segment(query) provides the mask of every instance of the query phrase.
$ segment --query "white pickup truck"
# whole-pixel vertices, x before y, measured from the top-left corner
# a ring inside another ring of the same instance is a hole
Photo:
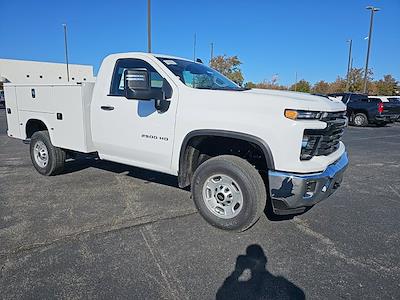
[[[258,220],[267,204],[279,215],[300,213],[332,194],[339,187],[348,162],[347,154],[341,139],[346,122],[345,105],[327,98],[301,93],[255,89],[243,89],[219,73],[203,64],[176,57],[143,53],[124,53],[107,56],[103,61],[95,83],[86,82],[65,84],[31,85],[5,84],[5,95],[9,136],[30,142],[30,153],[33,165],[40,174],[51,175],[62,173],[66,155],[76,152],[95,153],[102,159],[153,170],[177,176],[179,188],[190,186],[195,205],[203,217],[211,224],[222,229],[240,231],[247,229]]]

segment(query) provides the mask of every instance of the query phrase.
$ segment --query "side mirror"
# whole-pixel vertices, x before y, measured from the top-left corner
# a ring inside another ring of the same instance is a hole
[[[158,99],[162,98],[162,91],[159,89],[152,89],[150,79],[149,72],[145,69],[126,69],[124,72],[124,93],[126,98],[129,99],[145,100]]]
[[[171,86],[165,78],[163,80],[163,84],[161,89],[162,93],[162,97],[160,99],[156,99],[155,103],[155,107],[158,112],[164,112],[168,110],[170,105],[170,100],[169,100],[172,96],[173,91]]]

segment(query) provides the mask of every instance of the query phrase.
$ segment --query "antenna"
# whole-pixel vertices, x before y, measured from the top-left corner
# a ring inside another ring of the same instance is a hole
[[[67,36],[67,24],[62,24],[64,29],[64,36],[65,52],[66,66],[67,76],[67,80],[69,83],[69,68],[68,57],[68,53]]]

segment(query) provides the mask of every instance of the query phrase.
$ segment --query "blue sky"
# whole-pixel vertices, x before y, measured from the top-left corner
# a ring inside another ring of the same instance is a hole
[[[345,76],[348,51],[347,39],[353,38],[354,67],[362,67],[365,63],[368,30],[370,13],[364,7],[372,4],[382,9],[375,17],[370,64],[377,78],[389,73],[400,79],[400,0],[326,0],[234,1],[152,0],[152,12],[153,52],[170,54],[189,58],[193,58],[193,36],[197,35],[197,56],[208,62],[210,55],[210,43],[215,42],[214,54],[238,55],[243,63],[242,68],[246,81],[270,80],[277,73],[280,85],[294,83],[296,71],[299,77],[314,82],[321,79],[331,81],[338,75]],[[68,23],[69,39],[69,58],[71,63],[94,65],[96,72],[104,56],[111,53],[130,51],[147,51],[146,12],[147,0],[97,1],[38,1],[0,0],[0,58],[8,58],[60,62],[64,62],[63,23]]]

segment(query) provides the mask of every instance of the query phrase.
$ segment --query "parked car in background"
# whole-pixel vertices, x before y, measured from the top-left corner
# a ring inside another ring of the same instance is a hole
[[[371,98],[377,98],[381,99],[382,102],[389,102],[395,105],[400,106],[400,96],[374,96]],[[396,120],[396,122],[400,122],[400,115]]]
[[[0,108],[4,108],[5,106],[5,102],[4,91],[0,91]]]
[[[367,95],[358,93],[334,93],[327,96],[332,100],[341,100],[347,107],[347,115],[349,119],[349,124],[356,126],[366,126],[369,124],[375,124],[379,126],[384,126],[389,123],[395,122],[400,117],[400,106],[395,102],[385,102],[376,97],[368,97]]]
[[[368,96],[371,98],[378,98],[383,102],[399,103],[400,105],[400,96]]]
[[[391,103],[391,105],[400,107],[400,96],[371,96],[371,98],[379,98],[382,102]],[[400,122],[400,116],[395,120],[398,122]]]

